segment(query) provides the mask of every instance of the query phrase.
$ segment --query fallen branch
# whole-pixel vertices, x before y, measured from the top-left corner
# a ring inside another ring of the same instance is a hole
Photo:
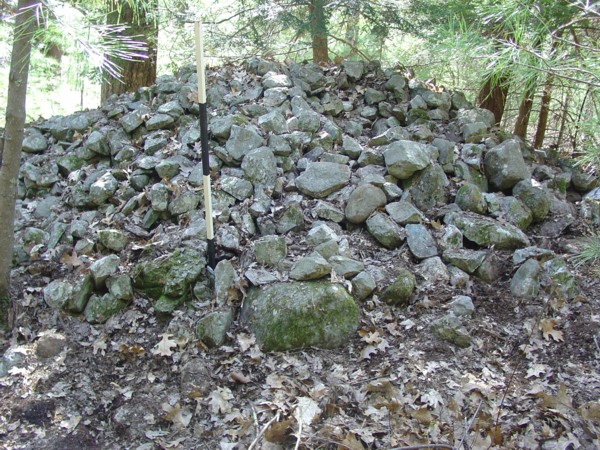
[[[248,448],[248,450],[252,450],[259,441],[271,424],[279,419],[280,415],[279,411],[278,411],[275,416],[268,421],[260,431]]]

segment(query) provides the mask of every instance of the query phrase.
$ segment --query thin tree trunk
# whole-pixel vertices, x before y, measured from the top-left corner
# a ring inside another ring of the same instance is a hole
[[[537,128],[534,141],[534,148],[542,148],[545,137],[547,126],[549,114],[549,108],[551,100],[552,87],[553,81],[553,74],[548,74],[544,87],[542,96]]]
[[[496,79],[489,77],[487,78],[478,95],[478,103],[480,107],[490,110],[494,115],[496,124],[500,124],[504,113],[509,88],[508,83],[508,75],[503,75]]]
[[[518,117],[517,117],[513,134],[522,138],[525,139],[527,134],[527,130],[532,110],[533,104],[533,99],[535,92],[535,84],[527,87],[519,109]]]
[[[568,94],[565,99],[559,132],[556,142],[556,146],[559,147],[561,146],[564,136],[568,115],[570,101],[570,97]]]
[[[155,17],[157,6],[156,0],[141,3],[136,14],[129,2],[117,2],[113,0],[113,7],[116,9],[108,14],[108,23],[115,25],[129,25],[123,33],[138,41],[142,41],[146,44],[148,51],[148,57],[142,61],[134,61],[118,59],[113,57],[107,58],[122,68],[122,80],[107,77],[103,82],[101,88],[101,101],[103,102],[111,95],[134,91],[141,87],[150,86],[156,82],[157,66],[157,51],[158,25]]]
[[[325,64],[329,62],[328,46],[327,37],[328,37],[327,26],[324,7],[324,0],[310,0],[309,11],[313,57],[313,62],[317,64]]]
[[[7,330],[11,325],[9,315],[11,309],[10,282],[14,244],[14,225],[16,194],[26,115],[26,102],[27,86],[31,48],[31,41],[34,29],[34,14],[33,5],[37,4],[38,0],[19,0],[15,25],[8,86],[5,130],[0,149],[0,213],[0,268],[0,330]]]

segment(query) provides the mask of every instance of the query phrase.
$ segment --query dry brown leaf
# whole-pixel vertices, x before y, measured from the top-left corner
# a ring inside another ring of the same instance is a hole
[[[177,347],[177,342],[173,339],[171,334],[164,333],[160,335],[162,339],[153,349],[151,353],[157,356],[171,356],[173,353],[171,348]]]
[[[542,332],[543,338],[547,340],[553,339],[556,342],[560,342],[564,341],[563,332],[559,330],[555,330],[554,327],[558,324],[557,320],[553,319],[542,319],[540,322],[539,328]]]
[[[279,444],[283,444],[291,441],[296,439],[293,437],[294,429],[294,421],[291,419],[287,419],[282,421],[273,423],[266,431],[264,434],[266,440],[272,443]]]
[[[192,413],[186,409],[181,407],[179,403],[172,407],[167,403],[163,403],[161,406],[166,413],[163,417],[163,420],[173,423],[177,428],[184,428],[188,426],[190,422],[192,417]]]
[[[74,249],[71,255],[67,253],[63,254],[61,258],[60,259],[61,263],[66,264],[70,270],[72,270],[77,267],[83,266],[84,264],[82,260],[78,258],[78,256],[75,250]]]
[[[125,344],[121,344],[119,347],[119,350],[124,357],[128,359],[133,359],[137,357],[142,357],[145,353],[145,349],[139,345],[135,345],[129,346]]]
[[[353,433],[348,433],[338,447],[338,450],[364,450],[365,447],[363,445],[356,437]]]

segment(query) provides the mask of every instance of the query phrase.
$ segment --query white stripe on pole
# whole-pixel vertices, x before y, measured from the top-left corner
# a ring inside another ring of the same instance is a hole
[[[197,20],[195,23],[195,30],[196,52],[197,69],[198,89],[198,99],[199,103],[206,103],[206,94],[205,73],[204,52],[203,48],[202,29],[202,22]]]

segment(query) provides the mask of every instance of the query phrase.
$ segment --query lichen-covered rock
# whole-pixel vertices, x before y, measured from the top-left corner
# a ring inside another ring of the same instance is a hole
[[[273,186],[277,177],[277,162],[271,149],[267,147],[261,147],[249,151],[244,157],[241,165],[246,179],[256,185]]]
[[[531,210],[518,199],[518,198],[510,196],[504,196],[500,194],[485,194],[485,200],[490,213],[493,217],[505,220],[517,226],[522,230],[526,230],[532,222],[533,216]]]
[[[405,228],[406,232],[406,238],[408,246],[411,252],[416,258],[421,259],[429,258],[437,255],[438,253],[436,242],[431,234],[423,224],[407,224]]]
[[[236,125],[232,125],[229,139],[227,141],[225,148],[229,157],[236,162],[241,162],[244,156],[249,152],[254,149],[261,147],[263,143],[263,139],[252,127],[244,128]]]
[[[116,229],[108,229],[104,230],[98,230],[98,239],[101,244],[108,249],[118,252],[122,251],[127,245],[129,240],[126,234]]]
[[[516,184],[513,188],[513,195],[524,203],[531,210],[533,222],[541,222],[546,218],[549,212],[551,204],[551,198],[549,193],[544,188],[532,186],[530,182],[525,180]]]
[[[316,253],[299,259],[293,266],[290,271],[290,278],[300,281],[306,281],[319,279],[329,274],[331,270],[331,266],[320,254]]]
[[[113,315],[127,308],[128,302],[123,301],[116,298],[110,293],[107,293],[101,296],[99,295],[92,295],[87,303],[84,312],[85,317],[88,322],[94,324],[98,324],[106,322]]]
[[[364,265],[362,262],[340,255],[333,255],[328,261],[334,271],[338,275],[349,279],[352,278],[360,272],[364,270]]]
[[[392,249],[399,247],[403,242],[406,236],[405,230],[399,227],[386,213],[376,212],[370,216],[366,223],[368,231],[384,246],[387,248]]]
[[[484,163],[486,176],[492,187],[499,190],[504,190],[512,188],[515,184],[522,180],[530,178],[530,172],[524,160],[521,152],[520,145],[516,140],[508,140],[488,151],[485,156]]]
[[[573,299],[578,293],[578,288],[574,276],[569,270],[564,259],[556,257],[542,264],[545,289],[555,297],[561,299]]]
[[[275,266],[287,256],[287,245],[283,236],[270,235],[259,238],[255,243],[255,255],[257,263],[271,266]]]
[[[92,274],[96,287],[99,288],[103,287],[105,282],[108,277],[114,274],[117,270],[119,266],[120,262],[120,257],[115,254],[111,254],[100,259],[91,264],[90,269],[90,273]]]
[[[303,194],[316,198],[323,198],[349,184],[351,172],[349,166],[340,164],[327,162],[316,162],[314,163],[309,163],[306,170],[296,179],[296,185]]]
[[[195,333],[197,338],[203,342],[207,347],[212,348],[219,347],[225,342],[226,334],[233,321],[233,312],[230,308],[222,311],[214,311],[208,314],[199,320],[196,326]]]
[[[511,224],[504,224],[490,218],[478,215],[474,213],[458,213],[452,212],[447,214],[444,219],[446,224],[451,224],[456,226],[463,234],[465,238],[478,245],[486,247],[494,246],[498,249],[505,250],[512,250],[525,247],[530,245],[528,237],[518,228]]]
[[[113,176],[110,172],[108,172],[102,176],[90,186],[89,198],[92,203],[96,205],[102,205],[108,200],[112,198],[114,194],[118,187],[118,182]]]
[[[474,274],[475,272],[484,261],[488,253],[487,251],[477,251],[459,248],[451,248],[443,251],[443,258],[447,263],[455,266],[469,274]]]
[[[466,183],[459,188],[456,195],[456,203],[463,211],[470,211],[484,215],[487,211],[487,204],[481,191],[475,184]]]
[[[424,221],[424,217],[422,213],[409,202],[402,199],[401,201],[390,203],[385,206],[385,210],[394,221],[401,225],[405,225],[411,223],[421,223]]]
[[[242,318],[254,333],[257,341],[263,351],[280,351],[300,349],[309,347],[326,348],[334,348],[345,344],[355,332],[358,326],[358,308],[354,300],[341,285],[327,282],[297,282],[292,283],[278,283],[264,287],[254,287],[250,289],[244,303]]]
[[[352,223],[357,224],[363,223],[373,212],[387,203],[387,199],[384,192],[379,188],[371,184],[364,184],[357,187],[352,193],[346,202],[345,215],[347,220]]]
[[[425,144],[406,140],[401,140],[379,148],[384,157],[386,166],[390,174],[401,180],[409,178],[416,172],[425,168],[430,164],[429,153]]]
[[[352,293],[354,297],[358,300],[364,300],[375,291],[376,287],[376,283],[373,277],[370,273],[363,271],[356,275],[352,280]]]
[[[449,181],[445,173],[439,164],[433,163],[428,167],[410,180],[410,192],[414,205],[422,211],[427,211],[432,208],[446,203],[448,195],[445,188],[449,185]]]
[[[217,305],[224,306],[237,295],[237,290],[239,286],[239,277],[231,261],[225,259],[219,262],[216,266],[214,271],[215,298]]]
[[[435,320],[431,326],[432,332],[436,337],[462,348],[466,348],[470,346],[471,342],[471,338],[461,320],[453,314],[447,314],[439,319]]]
[[[416,280],[413,274],[407,269],[401,267],[394,282],[385,289],[381,295],[382,300],[389,304],[399,306],[407,305],[416,286]]]
[[[69,282],[61,280],[54,280],[44,287],[43,292],[43,298],[48,306],[54,309],[62,309],[73,296],[73,286]]]
[[[529,259],[522,264],[513,276],[510,285],[511,293],[516,297],[524,297],[531,298],[536,296],[540,290],[540,283],[541,267],[538,261],[534,259]]]

